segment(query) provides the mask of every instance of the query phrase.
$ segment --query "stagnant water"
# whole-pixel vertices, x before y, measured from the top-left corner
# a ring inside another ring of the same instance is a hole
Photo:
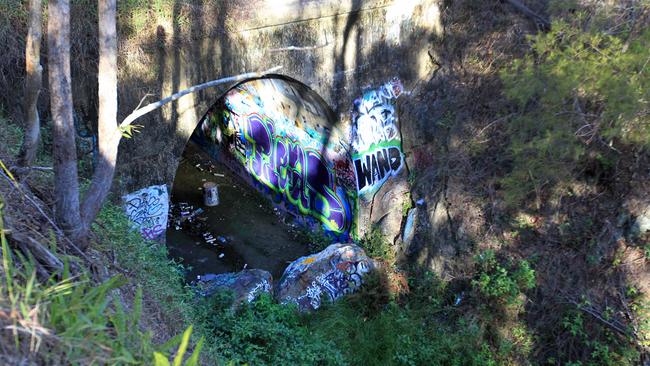
[[[171,255],[185,265],[191,267],[187,274],[187,280],[195,279],[198,274],[234,272],[247,268],[256,268],[270,271],[274,278],[279,278],[284,270],[290,262],[308,253],[308,248],[297,228],[289,223],[285,223],[286,218],[274,209],[260,193],[223,165],[213,160],[198,148],[190,144],[186,149],[177,171],[171,197],[174,212],[184,211],[186,217],[200,207],[204,211],[192,218],[194,222],[204,221],[205,230],[193,233],[189,228],[194,224],[186,224],[178,229],[174,222],[178,217],[171,217],[172,223],[167,232],[167,243]],[[203,191],[200,189],[206,181],[215,182],[218,186],[220,205],[213,207],[204,207],[203,202]],[[203,236],[206,230],[216,240],[206,240]]]

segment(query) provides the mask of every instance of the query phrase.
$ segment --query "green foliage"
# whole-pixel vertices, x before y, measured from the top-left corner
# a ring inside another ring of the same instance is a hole
[[[512,172],[503,179],[507,203],[513,206],[519,204],[534,192],[539,196],[544,189],[567,186],[573,179],[578,165],[586,156],[587,149],[595,149],[596,160],[613,162],[607,151],[614,142],[641,147],[650,147],[650,116],[648,112],[650,100],[650,67],[646,64],[650,54],[650,30],[646,30],[626,41],[623,35],[613,35],[603,30],[584,25],[588,22],[579,15],[573,17],[573,22],[555,21],[550,32],[539,34],[531,38],[532,44],[531,52],[500,72],[506,96],[517,104],[518,110],[509,127],[511,140],[509,148],[513,164]]]
[[[163,311],[178,320],[179,324],[183,329],[190,325],[192,314],[192,303],[193,296],[190,290],[185,287],[183,274],[184,268],[168,258],[167,248],[163,245],[151,242],[142,238],[139,233],[131,228],[131,224],[121,208],[107,201],[98,216],[93,229],[100,239],[95,247],[98,249],[112,252],[122,267],[131,273],[132,279],[141,285],[147,295],[152,297],[156,302],[164,306]]]
[[[485,340],[482,328],[474,319],[453,313],[453,307],[447,305],[455,296],[447,287],[445,283],[430,273],[411,279],[411,293],[399,304],[380,295],[383,290],[374,288],[378,286],[385,286],[385,283],[368,281],[359,294],[351,295],[335,303],[326,305],[307,318],[307,323],[314,333],[334,342],[347,364],[360,365],[496,365],[493,353]],[[375,308],[368,311],[367,306]]]
[[[381,231],[378,227],[373,227],[370,232],[366,233],[364,237],[359,241],[359,245],[363,248],[368,256],[378,258],[380,258],[391,261],[394,255],[394,254],[389,241],[386,239]]]
[[[0,151],[8,155],[13,156],[17,156],[21,147],[21,143],[23,138],[23,134],[22,129],[5,117],[0,106],[0,139],[2,139],[2,144],[0,144]]]
[[[10,249],[3,230],[2,213],[2,201],[0,198],[0,236],[2,260],[2,287],[0,287],[0,308],[8,314],[14,328],[21,331],[14,333],[14,345],[21,350],[23,344],[30,344],[29,349],[34,352],[41,348],[40,358],[44,363],[61,364],[81,364],[94,363],[115,365],[135,364],[146,364],[146,360],[150,359],[156,348],[152,343],[150,333],[141,331],[139,326],[142,306],[142,291],[137,290],[131,311],[125,310],[114,291],[126,283],[126,279],[122,275],[115,276],[99,284],[93,282],[85,272],[75,278],[70,275],[67,263],[64,272],[60,274],[60,278],[54,275],[45,281],[38,281],[36,277],[36,268],[32,258],[26,258]],[[22,336],[23,331],[32,337]]]
[[[124,138],[129,138],[129,139],[133,137],[135,133],[140,133],[142,128],[145,127],[142,125],[134,124],[130,124],[125,126],[120,126],[119,129],[121,133]]]
[[[408,215],[409,210],[413,207],[413,203],[410,192],[408,192],[402,204],[402,216],[405,217]]]
[[[311,228],[301,228],[298,232],[298,240],[301,242],[306,244],[308,248],[310,253],[315,253],[319,252],[323,250],[333,242],[332,238],[320,227],[315,229]]]
[[[179,345],[172,363],[170,363],[168,358],[163,352],[154,352],[154,366],[194,366],[198,365],[199,358],[199,354],[203,345],[204,338],[200,339],[193,351],[184,364],[183,363],[183,358],[187,349],[192,331],[192,325],[186,329],[181,338],[174,338],[166,343],[163,348],[174,346],[178,341]]]
[[[194,330],[201,338],[195,348],[206,347],[210,353],[207,357],[209,360],[212,354],[211,342],[202,340],[206,338],[206,330],[201,323],[197,321],[201,312],[207,310],[196,306],[193,292],[184,283],[184,267],[169,258],[166,246],[143,239],[138,232],[131,228],[131,224],[121,208],[107,201],[100,212],[93,228],[99,239],[95,245],[97,249],[112,253],[121,267],[128,271],[130,278],[141,286],[145,294],[164,316],[169,319],[171,324],[176,324],[176,331],[180,333],[194,324]],[[199,356],[196,349],[187,362]]]
[[[443,282],[430,275],[417,280],[413,283],[413,292],[403,304],[393,302],[383,295],[386,290],[376,287],[386,285],[380,281],[366,281],[360,293],[351,295],[336,302],[324,304],[316,313],[300,314],[295,307],[274,303],[269,296],[264,296],[250,304],[245,304],[235,311],[231,306],[232,294],[222,293],[204,300],[200,307],[213,310],[204,312],[200,320],[210,331],[215,344],[215,351],[233,364],[272,365],[420,365],[428,364],[449,365],[496,365],[491,349],[484,338],[482,329],[478,323],[470,318],[454,316],[449,307],[444,305],[451,296]],[[441,318],[434,318],[433,314],[441,314]]]
[[[483,297],[489,300],[497,303],[514,304],[522,292],[535,287],[535,271],[532,269],[527,261],[523,260],[516,264],[509,263],[503,264],[498,261],[493,250],[487,250],[476,257],[478,270],[476,278],[472,282],[473,288]]]
[[[588,324],[588,321],[578,309],[570,309],[563,318],[562,322],[562,326],[569,335],[568,341],[573,343],[581,352],[585,356],[579,361],[568,362],[567,364],[597,366],[628,366],[635,365],[639,359],[639,352],[628,342],[622,340],[608,329],[603,327],[600,323]],[[576,356],[569,355],[560,355],[563,357],[571,359]]]
[[[212,333],[215,343],[215,349],[220,355],[234,364],[269,365],[308,365],[315,364],[330,365],[343,364],[340,356],[333,344],[325,341],[302,324],[300,315],[294,307],[287,306],[274,303],[269,296],[263,296],[252,304],[246,304],[236,311],[231,308],[231,296],[222,293],[211,298],[205,300],[204,308],[214,310],[202,314],[201,320]]]

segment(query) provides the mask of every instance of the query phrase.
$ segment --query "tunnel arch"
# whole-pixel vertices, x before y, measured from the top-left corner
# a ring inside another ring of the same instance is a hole
[[[211,106],[198,122],[189,140],[196,144],[213,158],[224,164],[267,197],[275,207],[294,217],[298,223],[306,227],[321,226],[333,240],[346,241],[356,234],[357,193],[354,169],[351,158],[350,141],[351,132],[348,125],[339,123],[335,113],[322,97],[306,85],[293,78],[278,74],[270,74],[262,77],[249,79],[231,85]]]

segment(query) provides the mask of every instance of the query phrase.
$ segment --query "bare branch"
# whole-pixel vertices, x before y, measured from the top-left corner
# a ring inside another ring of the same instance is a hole
[[[549,21],[543,17],[538,14],[534,12],[524,4],[517,0],[504,0],[511,5],[517,10],[533,20],[546,30],[550,29],[551,25]]]
[[[142,108],[137,109],[123,120],[123,121],[120,125],[120,129],[122,129],[130,124],[137,119],[150,112],[168,103],[178,99],[188,94],[197,92],[221,84],[240,81],[246,79],[260,77],[270,73],[276,72],[282,68],[282,66],[277,66],[265,71],[259,72],[253,72],[224,78],[215,80],[201,84],[195,85],[154,103],[149,104]]]

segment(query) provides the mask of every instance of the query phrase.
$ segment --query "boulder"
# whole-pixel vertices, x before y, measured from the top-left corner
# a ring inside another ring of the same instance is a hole
[[[234,295],[234,301],[233,305],[237,306],[245,301],[251,302],[257,298],[261,293],[272,293],[272,276],[269,272],[259,269],[246,269],[235,273],[211,274],[203,275],[197,277],[196,287],[199,293],[204,296],[210,296],[218,292],[225,291],[232,291]]]
[[[286,269],[276,288],[276,300],[282,304],[295,303],[301,311],[307,311],[319,308],[323,299],[335,300],[358,289],[362,285],[364,275],[378,267],[377,263],[366,255],[363,249],[356,245],[339,243],[330,245],[324,250],[318,253],[300,258],[290,264]]]
[[[646,233],[650,232],[650,206],[649,204],[643,212],[642,212],[634,219],[631,230],[632,237],[634,238],[645,237]]]

